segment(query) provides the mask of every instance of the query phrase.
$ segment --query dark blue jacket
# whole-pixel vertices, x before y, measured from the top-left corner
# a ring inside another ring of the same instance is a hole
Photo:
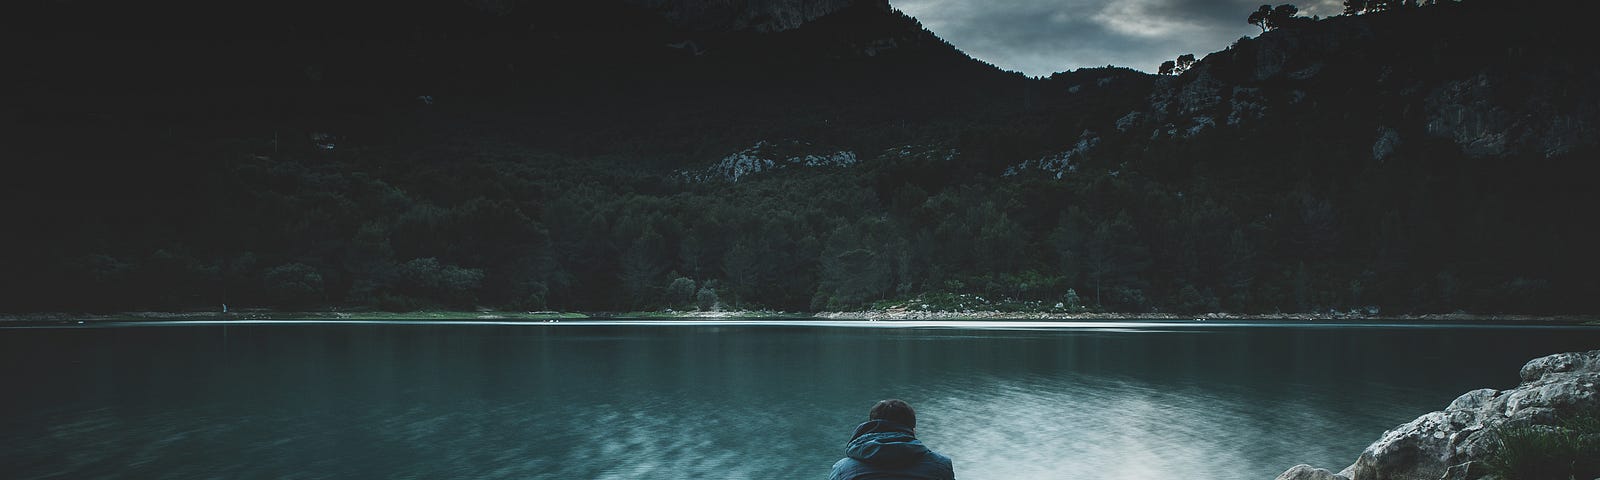
[[[834,464],[829,480],[905,479],[954,480],[952,460],[929,449],[916,439],[910,428],[884,420],[871,420],[857,427],[845,450],[846,457]]]

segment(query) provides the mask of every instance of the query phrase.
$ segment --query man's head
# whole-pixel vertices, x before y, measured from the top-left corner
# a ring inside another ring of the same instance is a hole
[[[888,399],[877,402],[869,411],[869,420],[876,420],[881,419],[900,424],[913,429],[916,427],[916,414],[912,407],[904,401],[896,399]]]

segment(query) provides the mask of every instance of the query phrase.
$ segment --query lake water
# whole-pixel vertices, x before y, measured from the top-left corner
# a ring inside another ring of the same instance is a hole
[[[886,323],[695,323],[684,325],[568,322],[524,325],[356,324],[259,324],[0,329],[0,371],[6,382],[0,401],[0,469],[6,478],[307,478],[824,479],[852,429],[875,400],[897,396],[919,410],[919,436],[931,447],[954,458],[958,479],[1269,479],[1298,462],[1342,469],[1386,429],[1441,407],[1470,388],[1511,388],[1524,361],[1550,353],[1600,348],[1600,329],[1575,327],[1218,325],[1201,323],[1035,324],[974,323],[958,327],[893,327]]]

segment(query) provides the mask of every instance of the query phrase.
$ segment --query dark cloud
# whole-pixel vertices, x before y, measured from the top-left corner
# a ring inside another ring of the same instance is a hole
[[[1242,36],[1259,33],[1259,28],[1244,22],[1249,13],[1262,4],[1262,0],[892,0],[895,7],[919,19],[930,30],[975,57],[1004,68],[1037,76],[1079,68],[1112,65],[1152,71],[1163,61],[1185,53],[1203,54],[1223,49]],[[1305,15],[1331,15],[1339,12],[1341,0],[1314,0],[1295,3]]]

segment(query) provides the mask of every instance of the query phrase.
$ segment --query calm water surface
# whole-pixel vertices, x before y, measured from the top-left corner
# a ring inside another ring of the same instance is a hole
[[[0,398],[0,468],[6,478],[391,478],[732,479],[825,478],[849,434],[875,400],[899,396],[920,411],[919,436],[931,447],[953,457],[959,479],[1269,479],[1298,462],[1341,469],[1387,428],[1439,408],[1473,387],[1510,388],[1523,361],[1549,353],[1600,348],[1600,328],[1404,327],[1134,324],[1103,328],[862,328],[822,325],[585,325],[570,323],[520,325],[327,324],[0,329],[0,370],[7,386]]]

